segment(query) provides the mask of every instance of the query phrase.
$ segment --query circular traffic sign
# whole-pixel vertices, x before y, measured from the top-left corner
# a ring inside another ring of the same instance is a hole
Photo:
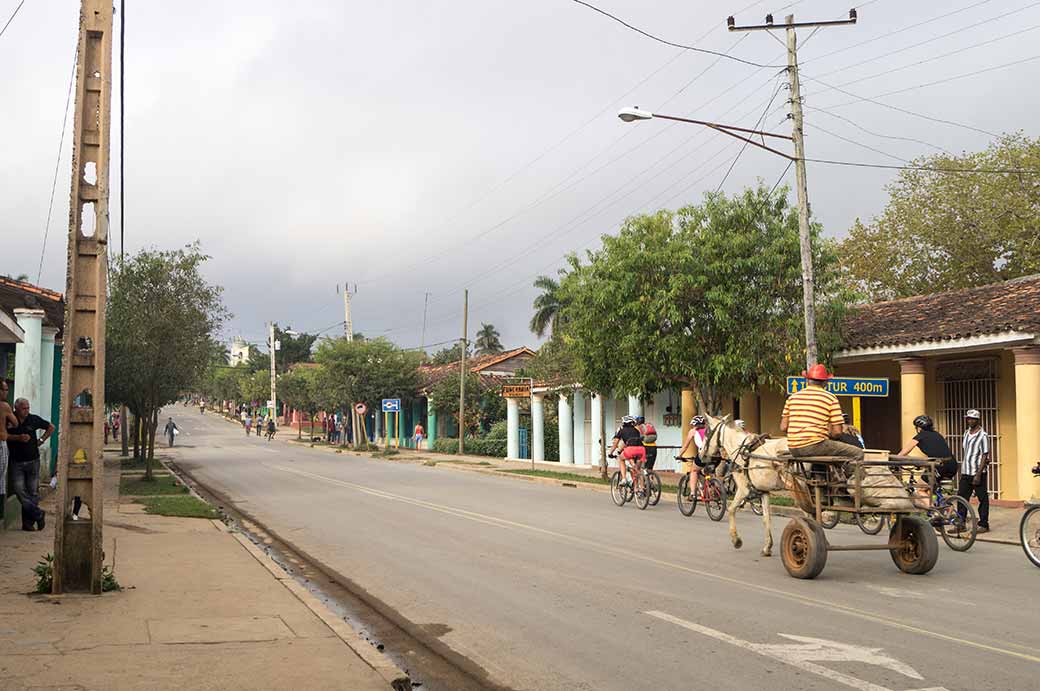
[[[367,411],[367,406],[363,403],[356,403],[355,408],[356,412],[360,415],[364,415]]]

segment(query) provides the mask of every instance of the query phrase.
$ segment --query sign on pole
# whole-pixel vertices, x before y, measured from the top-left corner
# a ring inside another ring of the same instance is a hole
[[[502,388],[502,396],[506,398],[527,398],[531,396],[531,385],[530,381],[525,383],[515,384],[505,384]]]
[[[382,412],[387,413],[396,413],[401,411],[401,399],[382,399]]]
[[[826,390],[838,396],[863,397],[889,397],[889,380],[884,378],[835,377],[827,382]],[[788,376],[787,381],[787,394],[789,395],[807,387],[806,378],[798,376]]]
[[[367,412],[367,406],[363,403],[357,403],[355,406],[355,411],[360,415],[365,415]]]

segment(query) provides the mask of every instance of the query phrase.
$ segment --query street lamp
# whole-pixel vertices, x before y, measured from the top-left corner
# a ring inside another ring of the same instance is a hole
[[[804,323],[806,346],[806,370],[816,363],[817,355],[815,332],[813,269],[808,218],[808,205],[805,181],[804,158],[801,136],[800,115],[793,135],[784,135],[700,120],[652,113],[636,107],[625,107],[618,112],[618,118],[628,123],[657,118],[704,126],[741,140],[787,159],[795,164],[798,182],[799,232],[802,270]],[[764,144],[765,137],[790,140],[795,146],[795,157]],[[763,142],[756,141],[749,136],[760,136]]]

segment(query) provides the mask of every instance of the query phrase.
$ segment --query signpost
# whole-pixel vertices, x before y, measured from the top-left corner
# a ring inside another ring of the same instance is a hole
[[[401,399],[382,399],[382,404],[381,408],[384,415],[384,428],[386,436],[385,447],[390,448],[390,414],[392,413],[396,416],[394,428],[397,428],[397,445],[399,448],[400,426],[401,422],[400,418],[401,406]]]
[[[529,398],[531,395],[531,381],[518,384],[505,384],[502,388],[502,396],[506,398]]]
[[[852,417],[853,425],[858,429],[862,430],[861,417],[861,397],[889,397],[889,382],[888,378],[835,377],[827,382],[826,389],[837,396],[852,397]],[[788,376],[787,381],[787,394],[789,395],[806,388],[807,384],[805,377],[795,376]]]

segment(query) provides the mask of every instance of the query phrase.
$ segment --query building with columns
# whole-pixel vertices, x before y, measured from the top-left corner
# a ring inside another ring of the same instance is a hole
[[[61,294],[24,282],[0,276],[0,373],[8,380],[10,387],[9,404],[22,397],[28,399],[32,411],[58,425],[61,361],[61,329],[64,318],[64,302]],[[8,522],[19,514],[17,501],[9,490],[9,479],[6,475],[0,478],[0,509],[5,520],[0,520],[0,525]],[[51,476],[57,456],[57,433],[40,449],[44,465],[41,469],[42,482]]]

